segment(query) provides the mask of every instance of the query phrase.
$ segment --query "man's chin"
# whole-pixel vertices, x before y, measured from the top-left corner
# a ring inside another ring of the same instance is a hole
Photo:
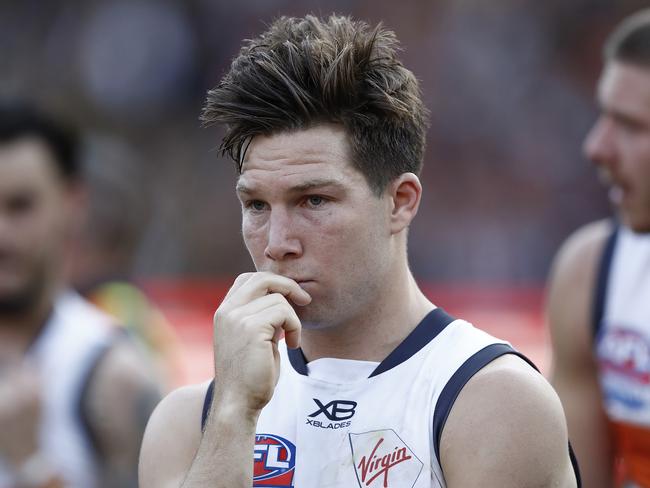
[[[332,327],[332,325],[324,322],[310,321],[302,321],[302,328],[305,330],[323,330]]]
[[[0,316],[5,315],[21,315],[27,313],[32,307],[33,302],[26,297],[0,296]]]
[[[327,320],[326,317],[331,316],[331,314],[327,314],[316,309],[312,305],[308,305],[305,307],[295,307],[298,316],[301,322],[302,328],[306,330],[322,330],[331,327],[331,320]]]

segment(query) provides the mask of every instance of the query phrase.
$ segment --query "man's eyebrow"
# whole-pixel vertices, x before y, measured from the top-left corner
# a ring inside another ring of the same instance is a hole
[[[339,181],[334,179],[315,179],[290,187],[287,192],[295,193],[299,193],[319,188],[328,187],[343,188],[344,185]],[[247,186],[243,182],[238,182],[236,186],[236,192],[246,194],[254,193],[254,189]]]
[[[240,182],[238,182],[235,189],[237,193],[243,193],[248,194],[252,193],[252,189],[251,189],[244,184]]]
[[[328,187],[343,188],[343,185],[340,181],[332,179],[314,179],[316,180],[311,180],[298,185],[293,186],[289,188],[290,192],[298,193],[307,191],[319,188]]]

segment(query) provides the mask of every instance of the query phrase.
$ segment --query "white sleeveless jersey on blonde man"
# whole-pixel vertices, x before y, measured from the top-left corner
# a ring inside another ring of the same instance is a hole
[[[75,293],[69,292],[62,295],[57,301],[50,317],[36,341],[30,349],[28,356],[41,375],[43,403],[40,436],[41,451],[50,463],[64,478],[66,488],[93,488],[99,484],[94,447],[83,419],[82,398],[94,370],[100,359],[114,341],[117,333],[109,318]],[[0,488],[13,487],[11,477],[0,457]]]
[[[289,350],[281,343],[281,374],[272,399],[262,411],[257,426],[254,453],[254,487],[345,488],[359,487],[428,488],[446,487],[439,460],[439,442],[444,423],[456,397],[466,382],[480,369],[495,358],[515,351],[507,344],[475,328],[465,321],[455,320],[438,308],[429,313],[411,334],[381,363],[335,359],[319,359],[306,364],[301,350]],[[213,383],[208,392],[204,406],[204,423],[211,401]]]
[[[632,484],[627,486],[650,486],[650,234],[636,234],[623,226],[614,230],[606,245],[599,274],[594,311],[594,321],[597,359],[605,409],[611,425],[615,453],[620,462],[621,478]]]

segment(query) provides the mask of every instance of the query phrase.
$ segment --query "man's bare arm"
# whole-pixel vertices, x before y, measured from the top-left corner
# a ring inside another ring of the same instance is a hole
[[[127,341],[121,341],[116,343],[100,362],[92,378],[83,408],[87,414],[89,426],[94,437],[100,460],[100,486],[113,487],[118,486],[126,488],[138,486],[137,476],[139,451],[148,419],[161,397],[160,381],[144,356],[134,345]]]
[[[540,488],[544,487],[573,488],[577,484],[569,456],[566,424],[560,401],[550,385],[542,376],[516,356],[506,355],[495,360],[480,371],[467,383],[457,398],[448,418],[441,437],[441,462],[448,488]]]
[[[605,240],[610,230],[609,222],[599,222],[585,227],[574,234],[560,250],[554,264],[549,282],[547,310],[553,349],[552,383],[561,398],[567,417],[570,436],[580,464],[585,486],[596,488],[608,488],[613,485],[611,444],[607,427],[597,375],[597,367],[593,356],[592,303],[594,299],[596,275]]]
[[[145,434],[140,455],[139,472],[139,488],[178,488],[182,485],[195,458],[202,438],[201,429],[201,420],[203,404],[207,389],[208,383],[200,385],[194,385],[180,388],[171,393],[157,406],[148,423]]]

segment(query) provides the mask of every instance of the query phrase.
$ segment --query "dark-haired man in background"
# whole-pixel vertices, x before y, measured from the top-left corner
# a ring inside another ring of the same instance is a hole
[[[240,274],[214,316],[215,382],[179,389],[160,404],[148,425],[141,457],[141,488],[346,487],[575,487],[576,479],[568,451],[565,421],[560,402],[549,384],[508,345],[435,307],[420,291],[408,267],[407,230],[419,207],[422,189],[419,179],[425,142],[426,114],[415,77],[398,60],[394,33],[343,17],[307,18],[281,18],[259,37],[246,44],[219,85],[209,93],[203,120],[229,126],[222,148],[237,161],[239,172],[236,191],[242,206],[242,235],[257,272]]]
[[[34,109],[17,103],[0,103],[0,488],[75,487],[137,487],[137,458],[144,425],[159,396],[158,386],[138,351],[117,330],[110,319],[67,288],[63,278],[67,243],[79,211],[79,171],[76,136]]]
[[[634,487],[650,487],[650,10],[644,10],[626,19],[609,37],[604,50],[605,65],[598,88],[598,100],[602,113],[584,142],[585,155],[593,161],[610,190],[611,200],[618,212],[618,222],[603,221],[590,224],[577,231],[558,253],[550,281],[548,309],[554,352],[553,383],[561,398],[568,418],[569,430],[583,469],[586,486],[597,488],[615,486]]]

